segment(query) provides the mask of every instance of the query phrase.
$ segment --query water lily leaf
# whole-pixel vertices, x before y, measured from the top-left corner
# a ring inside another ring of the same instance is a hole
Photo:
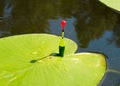
[[[120,11],[120,0],[100,0],[101,2],[114,9]]]
[[[62,58],[58,56],[53,56],[55,55],[50,56],[51,53],[58,53],[59,39],[57,36],[55,36],[47,34],[29,34],[27,35],[13,36],[0,39],[0,86],[97,86],[97,85],[102,78],[105,72],[106,68],[106,64],[104,55],[100,54],[92,53],[82,53],[74,54],[74,51],[75,53],[77,47],[75,43],[71,40],[66,38],[65,40],[66,44],[65,56]],[[34,62],[35,59],[39,59],[38,60]]]

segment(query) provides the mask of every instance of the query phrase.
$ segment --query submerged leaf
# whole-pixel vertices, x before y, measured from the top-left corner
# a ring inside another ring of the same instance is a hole
[[[103,55],[94,53],[84,53],[74,54],[77,48],[76,44],[71,40],[69,39],[65,39],[66,44],[65,51],[65,56],[62,58],[58,56],[53,55],[57,53],[58,53],[59,39],[57,36],[55,36],[47,34],[30,34],[26,35],[14,36],[0,39],[0,86],[97,86],[97,85],[102,78],[104,74],[106,69],[106,65],[105,58]]]

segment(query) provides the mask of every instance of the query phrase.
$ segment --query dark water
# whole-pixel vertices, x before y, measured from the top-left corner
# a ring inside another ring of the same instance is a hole
[[[77,52],[82,52],[86,51],[103,53],[104,54],[108,57],[107,62],[108,68],[109,70],[107,71],[105,76],[100,84],[100,86],[117,86],[120,82],[120,14],[109,8],[104,5],[97,0],[0,0],[0,37],[2,37],[20,34],[33,33],[48,33],[58,35],[60,35],[60,21],[63,19],[67,20],[67,25],[65,29],[65,36],[75,41],[78,45],[79,46]]]

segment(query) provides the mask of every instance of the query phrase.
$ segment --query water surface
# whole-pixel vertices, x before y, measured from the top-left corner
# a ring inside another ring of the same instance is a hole
[[[14,35],[24,34],[31,33],[48,33],[58,35],[60,35],[60,27],[61,29],[60,22],[63,18],[67,21],[67,25],[65,28],[65,36],[73,40],[78,44],[78,48],[77,52],[83,52],[87,51],[92,52],[96,52],[103,53],[107,58],[108,71],[100,84],[100,86],[118,86],[118,85],[120,81],[120,14],[101,3],[97,0],[0,0],[0,37],[4,37]]]

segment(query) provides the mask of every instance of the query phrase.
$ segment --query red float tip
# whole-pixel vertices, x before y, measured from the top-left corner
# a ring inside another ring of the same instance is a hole
[[[64,20],[61,21],[62,31],[64,31],[64,28],[66,24],[66,21]]]

